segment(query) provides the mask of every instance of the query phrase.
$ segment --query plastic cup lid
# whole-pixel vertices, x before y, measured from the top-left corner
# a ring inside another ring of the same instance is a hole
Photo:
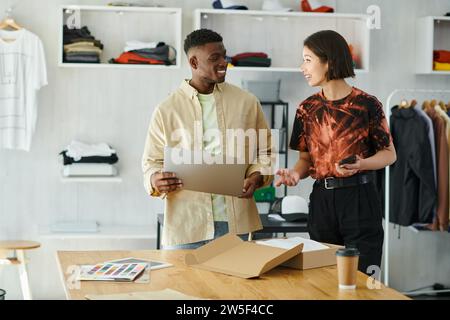
[[[336,255],[339,256],[347,256],[345,257],[359,256],[360,254],[359,250],[356,248],[341,248],[336,251]]]

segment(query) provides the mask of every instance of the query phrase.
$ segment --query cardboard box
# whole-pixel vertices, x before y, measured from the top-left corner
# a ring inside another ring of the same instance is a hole
[[[227,234],[195,250],[191,253],[186,254],[185,259],[186,265],[202,269],[226,274],[243,278],[252,278],[257,277],[294,257],[299,255],[303,248],[303,244],[299,244],[291,249],[285,249],[262,245],[251,242],[244,241],[238,236],[231,234]]]
[[[338,245],[323,243],[325,245],[329,247],[329,249],[318,250],[314,251],[302,252],[281,265],[288,267],[303,270],[322,267],[334,265],[337,263],[335,254],[338,249],[344,247]]]

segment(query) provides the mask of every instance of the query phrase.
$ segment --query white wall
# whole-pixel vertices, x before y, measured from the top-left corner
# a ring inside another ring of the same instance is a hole
[[[58,220],[97,220],[103,225],[149,225],[148,234],[156,234],[156,213],[162,211],[163,203],[147,198],[142,185],[140,162],[147,127],[153,108],[180,84],[182,79],[190,75],[184,59],[181,70],[95,69],[66,69],[57,67],[59,24],[58,6],[62,4],[105,4],[109,1],[21,0],[1,0],[0,5],[0,16],[9,5],[15,6],[14,16],[17,21],[41,38],[45,48],[50,84],[41,91],[37,129],[30,152],[0,150],[0,239],[31,239],[43,241],[45,247],[31,254],[30,274],[35,298],[63,298],[56,273],[53,250],[63,247],[72,249],[109,247],[105,242],[86,241],[81,244],[76,241],[61,242],[42,239],[37,231],[39,226],[46,226]],[[364,13],[369,5],[376,4],[381,7],[381,30],[374,30],[371,35],[371,48],[370,73],[359,74],[352,84],[376,96],[384,103],[390,91],[397,87],[449,88],[450,76],[418,76],[414,74],[415,17],[427,15],[440,15],[450,11],[450,2],[443,0],[422,1],[418,0],[337,0],[326,2],[336,7],[338,12]],[[448,272],[450,265],[450,235],[429,234],[425,236],[405,233],[400,241],[393,235],[391,283],[397,289],[408,290],[438,281],[449,285]],[[107,141],[117,149],[120,158],[119,168],[123,183],[63,184],[60,180],[60,161],[57,153],[74,138],[86,141]],[[317,90],[308,87],[300,74],[240,73],[229,72],[228,81],[239,85],[242,77],[249,79],[282,79],[281,97],[290,103],[290,128],[297,103]],[[152,2],[183,9],[183,37],[193,29],[192,12],[194,8],[210,7],[210,0],[162,0]],[[20,298],[16,270],[8,267],[0,278],[0,286],[8,291],[8,298]],[[292,194],[299,194],[307,198],[311,190],[311,179],[288,191]],[[121,247],[154,248],[154,241],[143,240],[138,243],[122,243]],[[241,1],[252,9],[258,9],[263,0]],[[50,278],[42,277],[39,273],[46,268],[54,275]],[[297,7],[299,2],[286,0],[285,4]],[[295,162],[296,154],[290,154],[290,166]],[[427,250],[426,260],[421,255]]]

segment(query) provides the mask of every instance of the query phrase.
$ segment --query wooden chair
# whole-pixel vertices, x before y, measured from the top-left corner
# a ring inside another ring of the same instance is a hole
[[[40,243],[32,241],[0,241],[0,264],[10,265],[14,265],[18,266],[21,286],[23,296],[25,300],[31,300],[32,298],[27,270],[26,265],[25,251],[28,250],[35,249],[40,247]],[[12,256],[7,256],[12,252]]]

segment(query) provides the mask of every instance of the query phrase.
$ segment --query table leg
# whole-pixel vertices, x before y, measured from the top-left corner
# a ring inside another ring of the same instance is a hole
[[[157,232],[156,249],[159,250],[160,250],[160,242],[161,238],[160,240],[161,234],[161,225],[158,219],[157,221]]]
[[[31,290],[30,287],[27,269],[26,264],[25,254],[23,250],[17,250],[17,256],[20,262],[19,266],[18,264],[19,269],[19,273],[22,291],[24,299],[25,300],[32,300]]]

